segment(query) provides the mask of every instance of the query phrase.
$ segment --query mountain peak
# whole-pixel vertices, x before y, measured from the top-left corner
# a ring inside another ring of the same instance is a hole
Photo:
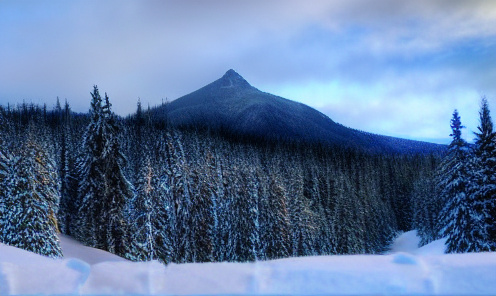
[[[223,77],[241,77],[242,79],[241,75],[238,74],[235,70],[231,69],[229,69],[224,75]]]
[[[232,69],[230,69],[223,75],[221,79],[220,79],[222,83],[221,87],[223,88],[238,87],[251,87],[251,86],[242,76]]]
[[[300,141],[315,143],[319,142],[342,147],[360,148],[372,152],[382,152],[386,151],[395,153],[412,152],[418,153],[433,152],[442,152],[444,147],[437,145],[394,138],[371,134],[348,128],[335,122],[324,114],[306,105],[285,99],[259,90],[252,86],[240,75],[230,68],[222,77],[207,85],[191,93],[172,101],[169,105],[157,109],[158,116],[165,116],[173,126],[200,126],[212,131],[219,130],[220,134],[233,135],[237,134],[262,139]]]

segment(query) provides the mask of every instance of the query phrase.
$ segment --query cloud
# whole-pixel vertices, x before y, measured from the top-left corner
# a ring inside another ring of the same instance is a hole
[[[46,1],[42,0],[25,2],[2,0],[0,7],[0,102],[31,101],[55,102],[55,96],[67,97],[74,110],[85,111],[89,108],[89,92],[94,84],[108,92],[116,112],[123,115],[134,111],[138,95],[144,104],[158,105],[163,98],[175,99],[217,79],[228,69],[233,68],[258,88],[294,99],[323,110],[337,121],[352,118],[348,125],[367,130],[371,126],[384,133],[397,133],[438,137],[427,127],[446,122],[454,108],[465,108],[471,114],[474,108],[463,102],[478,101],[480,93],[496,100],[496,55],[496,1],[428,0],[411,1],[379,0],[300,1],[296,0],[246,1],[215,0],[211,1],[138,1],[128,0]],[[441,116],[429,115],[421,106],[432,106]],[[409,118],[419,119],[419,133],[407,128],[414,124]],[[408,108],[416,110],[415,116],[407,117]],[[401,124],[393,122],[402,119],[404,133],[400,129]],[[476,113],[467,117],[476,118]]]
[[[406,138],[427,140],[444,143],[449,142],[450,127],[449,122],[454,108],[459,110],[464,124],[467,128],[464,133],[464,137],[471,142],[473,136],[472,131],[476,131],[479,103],[482,93],[457,83],[460,78],[456,73],[450,73],[441,70],[427,74],[421,71],[416,72],[412,71],[407,75],[385,78],[382,83],[370,82],[351,83],[346,81],[335,80],[330,82],[311,82],[302,87],[289,84],[269,91],[284,97],[303,102],[321,111],[335,121],[350,127],[374,133]],[[496,92],[492,92],[490,104],[496,103]]]

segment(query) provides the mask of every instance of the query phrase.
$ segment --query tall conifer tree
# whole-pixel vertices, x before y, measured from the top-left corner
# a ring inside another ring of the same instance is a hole
[[[3,224],[0,236],[6,244],[50,257],[57,258],[62,256],[62,250],[57,235],[57,221],[56,214],[60,197],[57,182],[58,177],[52,161],[48,156],[41,144],[37,143],[34,135],[35,131],[31,125],[27,140],[18,152],[19,156],[12,156],[10,160],[9,171],[6,177],[6,191],[4,197],[4,206],[9,210]]]
[[[6,121],[3,116],[2,110],[0,110],[0,242],[4,242],[3,235],[4,237],[3,230],[7,222],[8,209],[6,200],[10,197],[7,196],[8,188],[6,183],[9,173],[9,168],[10,164],[6,147],[5,141],[6,141],[5,137],[4,128]]]
[[[132,186],[127,180],[122,170],[125,163],[125,158],[120,149],[119,136],[119,126],[114,114],[110,109],[111,105],[107,95],[105,95],[105,104],[102,106],[102,100],[96,85],[93,90],[90,114],[91,120],[87,127],[83,143],[83,159],[80,166],[80,174],[79,197],[80,202],[79,211],[79,224],[80,230],[76,233],[76,237],[87,245],[103,249],[121,256],[125,256],[127,251],[126,238],[128,231],[124,213],[126,204],[132,196]]]
[[[441,199],[443,203],[443,208],[440,214],[439,220],[440,224],[440,235],[447,238],[447,253],[459,253],[473,250],[471,233],[472,225],[472,208],[467,194],[469,178],[469,170],[467,162],[468,152],[467,144],[461,136],[463,127],[458,112],[459,111],[455,110],[451,121],[452,135],[451,133],[452,141],[444,158],[441,166],[439,182]]]
[[[100,223],[101,211],[100,203],[104,200],[104,191],[105,185],[103,179],[104,174],[103,155],[103,151],[105,143],[103,125],[102,100],[96,85],[91,95],[92,97],[90,113],[90,122],[86,129],[83,140],[82,156],[79,162],[79,178],[78,199],[77,203],[78,207],[77,223],[73,232],[76,239],[90,246],[104,248],[97,243],[97,228]]]
[[[491,216],[491,212],[495,209],[496,195],[496,140],[487,100],[483,97],[481,101],[481,110],[479,111],[480,119],[480,124],[478,127],[478,132],[475,132],[475,143],[471,160],[472,178],[469,188],[469,200],[473,209],[473,223],[472,227],[473,247],[473,251],[484,251],[495,250],[496,244],[496,240],[489,238],[490,232],[494,231],[495,216]]]

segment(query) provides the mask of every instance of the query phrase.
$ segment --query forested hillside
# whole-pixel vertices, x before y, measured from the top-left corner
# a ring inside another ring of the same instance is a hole
[[[1,109],[0,216],[0,241],[52,257],[60,257],[61,251],[55,233],[61,231],[89,246],[100,248],[133,260],[158,260],[165,262],[249,261],[309,255],[382,253],[399,231],[406,231],[433,219],[429,202],[436,193],[433,179],[442,156],[436,154],[374,153],[337,145],[273,140],[239,135],[223,130],[212,131],[194,126],[178,128],[138,107],[136,114],[127,118],[121,118],[113,114],[108,97],[101,98],[96,86],[92,93],[92,106],[89,114],[74,114],[67,103],[62,109],[59,102],[52,111],[31,104]]]

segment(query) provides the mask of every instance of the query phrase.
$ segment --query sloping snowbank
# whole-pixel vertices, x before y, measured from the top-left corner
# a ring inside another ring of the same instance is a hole
[[[484,295],[496,293],[496,253],[441,255],[444,249],[444,241],[440,240],[418,249],[413,247],[412,239],[416,237],[409,232],[399,237],[392,249],[393,253],[383,255],[327,256],[282,259],[264,262],[245,263],[172,264],[164,266],[157,262],[133,263],[103,251],[85,247],[66,237],[61,238],[66,258],[62,260],[55,260],[36,255],[16,248],[0,245],[0,295],[17,294],[151,294],[285,294],[298,295],[341,294],[368,295],[372,294],[465,295]]]
[[[85,283],[90,271],[90,266],[84,261],[73,259],[55,260],[13,247],[0,244],[0,295],[19,294],[75,294],[79,293],[79,288]]]
[[[391,246],[391,251],[386,254],[389,254],[403,252],[418,255],[444,255],[446,247],[445,248],[446,239],[440,239],[430,243],[430,244],[418,248],[419,242],[420,244],[420,239],[417,235],[417,230],[411,230],[413,231],[406,232],[397,237]]]
[[[61,234],[59,235],[60,241],[64,256],[67,259],[72,258],[81,260],[91,265],[104,262],[128,262],[128,260],[118,256],[105,251],[85,246],[80,243],[72,238]]]
[[[397,237],[391,246],[391,249],[389,253],[395,253],[399,252],[414,253],[418,248],[419,242],[420,244],[420,239],[417,235],[417,230],[413,230],[408,232],[403,233]]]

